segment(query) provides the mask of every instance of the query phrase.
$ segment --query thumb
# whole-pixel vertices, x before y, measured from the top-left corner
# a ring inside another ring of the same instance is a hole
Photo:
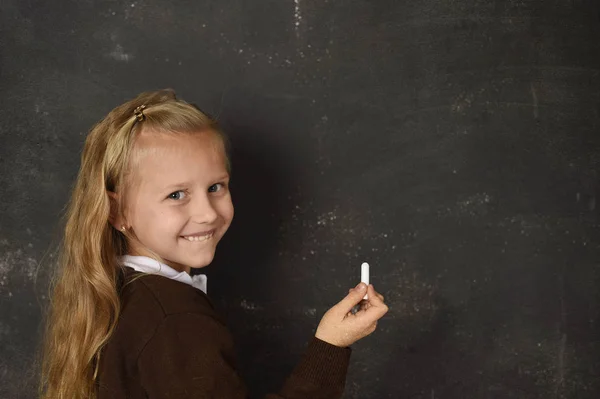
[[[339,307],[341,314],[345,315],[356,305],[363,299],[367,291],[367,288],[365,284],[361,282],[358,286],[351,290],[347,296],[338,303],[337,307]]]

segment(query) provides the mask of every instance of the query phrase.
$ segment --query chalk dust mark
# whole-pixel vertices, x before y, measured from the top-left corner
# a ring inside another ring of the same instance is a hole
[[[317,309],[315,308],[304,308],[302,312],[305,316],[313,317],[316,316],[317,312]]]
[[[538,103],[538,99],[537,95],[536,90],[533,83],[531,85],[531,90],[533,106],[533,113],[534,119],[538,119],[539,115]]]
[[[113,60],[124,62],[128,62],[134,58],[133,55],[126,53],[123,48],[120,44],[116,44],[115,48],[108,54],[110,58],[115,59]]]
[[[295,28],[296,36],[299,36],[300,27],[302,22],[302,15],[300,5],[300,1],[302,0],[294,0],[294,24]]]
[[[462,113],[473,104],[474,96],[472,93],[461,93],[456,99],[454,103],[452,104],[451,108],[454,112],[458,113]]]
[[[5,291],[3,290],[9,291],[10,288],[8,283],[12,275],[18,274],[30,281],[34,280],[36,276],[37,261],[33,258],[29,256],[20,249],[14,251],[4,248],[0,248],[0,292]],[[0,245],[5,246],[5,240],[1,240]]]
[[[241,307],[246,310],[253,311],[261,311],[263,308],[261,306],[254,303],[250,302],[245,299],[243,299],[240,304]]]

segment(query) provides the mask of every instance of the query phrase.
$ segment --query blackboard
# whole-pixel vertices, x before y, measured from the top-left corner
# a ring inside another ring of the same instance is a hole
[[[47,300],[48,270],[60,232],[57,227],[77,169],[82,143],[89,128],[115,106],[143,91],[168,87],[219,119],[232,141],[235,220],[220,248],[215,263],[207,268],[209,293],[226,317],[237,342],[241,373],[254,396],[277,389],[297,360],[323,313],[358,282],[361,261],[370,262],[373,282],[391,308],[373,335],[355,344],[345,398],[375,399],[386,398],[456,399],[469,398],[597,398],[600,394],[600,235],[597,205],[600,152],[600,2],[582,0],[553,2],[527,0],[411,1],[307,0],[142,1],[122,2],[103,0],[53,2],[4,0],[0,7],[0,363],[0,398],[35,398],[35,352],[40,340],[42,310]]]

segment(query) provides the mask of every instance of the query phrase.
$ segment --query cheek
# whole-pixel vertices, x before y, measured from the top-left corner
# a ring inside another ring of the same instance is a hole
[[[177,232],[181,227],[182,221],[186,219],[175,208],[163,207],[158,207],[140,207],[134,214],[134,219],[132,220],[139,233],[144,236],[154,236],[169,232]]]
[[[178,232],[187,221],[189,216],[175,208],[168,208],[162,210],[155,213],[155,219],[154,223],[161,225],[163,230],[175,232]]]
[[[156,222],[157,219],[161,217],[162,212],[156,209],[156,207],[148,206],[146,204],[138,203],[136,207],[132,210],[131,214],[132,218],[132,222],[139,227],[143,226],[147,226],[151,225]]]
[[[230,224],[233,218],[234,214],[234,208],[230,197],[226,198],[228,199],[222,199],[224,200],[219,203],[219,213],[225,222],[226,226]]]

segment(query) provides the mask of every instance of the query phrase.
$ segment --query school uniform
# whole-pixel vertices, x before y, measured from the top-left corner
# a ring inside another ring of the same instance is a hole
[[[121,313],[115,330],[100,354],[98,376],[98,399],[161,399],[166,398],[189,399],[247,399],[247,390],[237,371],[232,336],[206,294],[206,275],[191,276],[184,272],[178,272],[168,266],[147,257],[126,255],[120,259],[125,268],[124,278],[126,282],[121,291]],[[279,393],[267,395],[268,399],[326,399],[341,398],[343,391],[351,352],[351,348],[340,348],[313,337],[300,361],[285,382]]]

